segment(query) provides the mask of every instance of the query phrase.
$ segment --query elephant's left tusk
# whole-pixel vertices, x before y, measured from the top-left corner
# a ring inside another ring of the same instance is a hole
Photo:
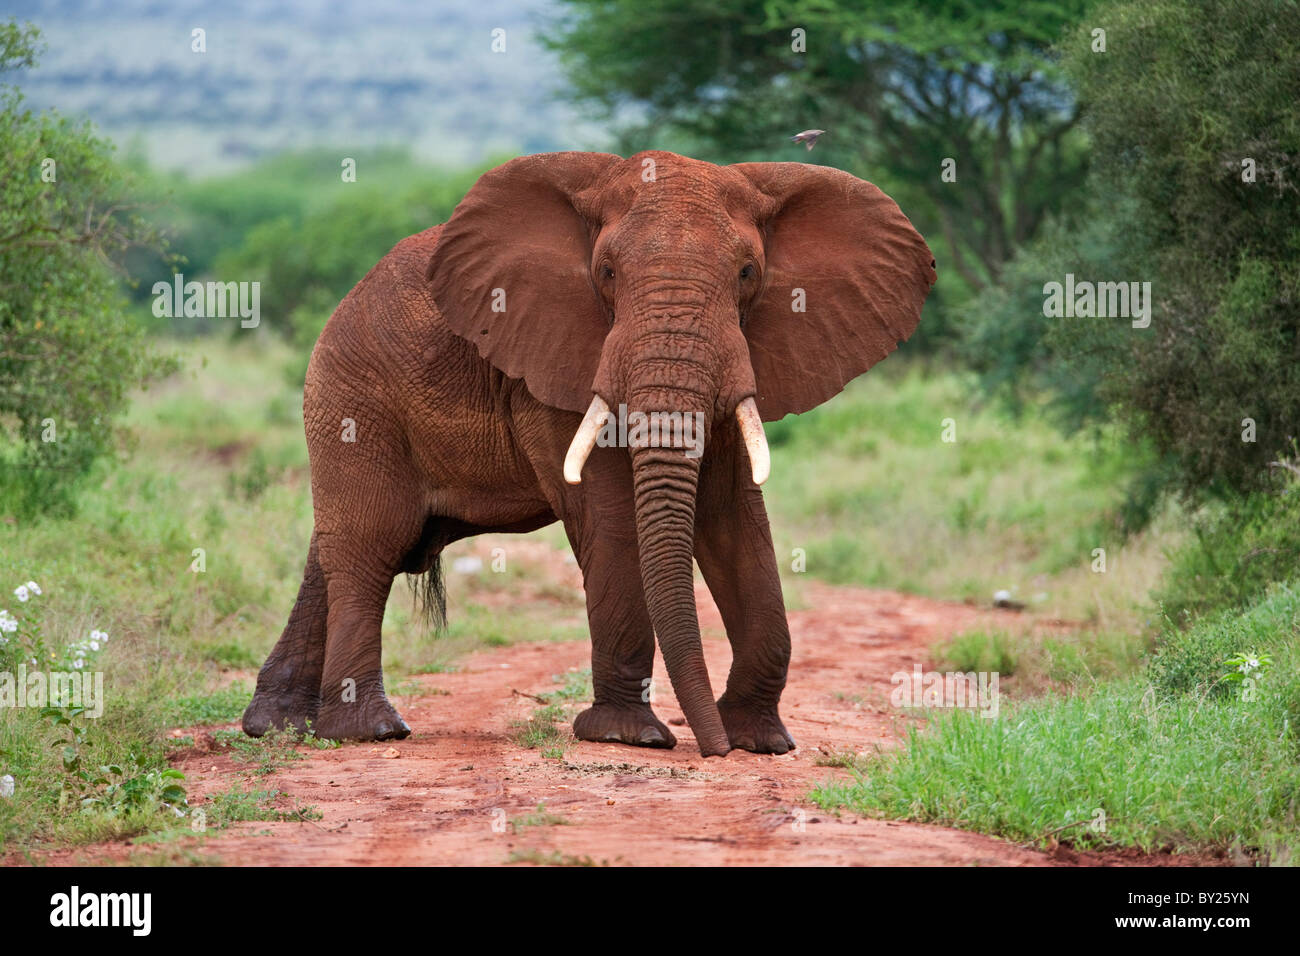
[[[762,485],[770,475],[770,454],[760,416],[754,399],[751,395],[739,404],[736,409],[736,415],[742,437],[750,460],[753,480],[756,485]]]
[[[604,425],[609,411],[609,405],[598,395],[594,395],[591,403],[573,439],[566,455],[563,471],[565,481],[570,484],[579,484],[581,480],[581,473],[587,459],[595,445],[600,431]]]

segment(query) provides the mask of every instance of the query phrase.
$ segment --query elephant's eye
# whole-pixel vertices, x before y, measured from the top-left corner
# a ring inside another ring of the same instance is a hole
[[[603,279],[610,280],[614,278],[614,270],[611,264],[606,262],[601,265],[601,274]]]
[[[754,276],[755,268],[754,263],[746,263],[740,271],[740,279],[745,280],[749,279]]]

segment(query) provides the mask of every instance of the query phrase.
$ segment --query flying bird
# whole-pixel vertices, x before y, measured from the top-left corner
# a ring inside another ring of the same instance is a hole
[[[824,135],[827,131],[819,129],[804,130],[791,138],[792,143],[805,143],[808,151],[812,150],[820,136]]]

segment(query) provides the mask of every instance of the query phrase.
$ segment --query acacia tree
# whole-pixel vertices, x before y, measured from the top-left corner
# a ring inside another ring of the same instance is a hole
[[[898,0],[889,3],[840,0],[771,0],[759,9],[751,0],[669,0],[648,6],[632,0],[562,0],[563,10],[547,41],[560,57],[577,96],[616,122],[623,151],[670,144],[722,162],[761,158],[822,161],[852,170],[893,193],[933,244],[942,264],[940,293],[962,295],[992,285],[1017,246],[1033,236],[1048,213],[1082,182],[1086,171],[1075,103],[1052,57],[1051,46],[1085,14],[1088,1],[1024,2],[1013,0]],[[829,131],[810,155],[789,143],[790,135],[810,127]],[[945,158],[955,160],[955,183],[940,176]]]
[[[145,343],[141,329],[124,313],[116,262],[131,243],[159,241],[157,235],[133,211],[130,185],[112,159],[111,146],[83,127],[51,114],[34,114],[24,108],[21,92],[11,84],[0,89],[0,243],[0,514],[17,515],[71,508],[71,490],[96,460],[116,446],[113,418],[124,406],[130,391],[169,367]],[[0,25],[0,74],[33,66],[36,59],[37,30],[11,21]]]

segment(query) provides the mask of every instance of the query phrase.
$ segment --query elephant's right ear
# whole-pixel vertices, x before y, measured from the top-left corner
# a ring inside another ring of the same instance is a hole
[[[450,329],[476,346],[480,354],[506,375],[524,380],[531,394],[547,405],[579,412],[587,409],[592,399],[591,384],[599,364],[602,345],[609,328],[605,310],[590,277],[591,247],[597,224],[589,220],[597,198],[597,183],[621,157],[607,153],[562,152],[521,157],[485,173],[459,204],[442,231],[428,269],[434,301]]]

